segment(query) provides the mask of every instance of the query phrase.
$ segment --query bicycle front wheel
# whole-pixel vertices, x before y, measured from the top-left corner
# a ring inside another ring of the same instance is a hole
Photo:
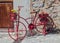
[[[16,26],[15,24],[13,30],[10,28],[8,28],[8,33],[10,37],[14,40],[19,40],[17,39],[23,40],[25,37],[27,33],[27,29],[25,25],[21,22],[19,22],[19,27],[16,23]]]

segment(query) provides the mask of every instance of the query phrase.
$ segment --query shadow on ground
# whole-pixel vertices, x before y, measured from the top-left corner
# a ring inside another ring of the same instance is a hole
[[[46,30],[48,33],[49,34],[59,34],[60,33],[60,29],[51,28]]]

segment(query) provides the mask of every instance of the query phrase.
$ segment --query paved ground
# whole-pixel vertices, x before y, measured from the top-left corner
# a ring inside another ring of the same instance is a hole
[[[24,43],[60,43],[60,35],[54,34],[48,34],[50,35],[42,36],[35,36],[27,38],[26,38],[21,42]]]
[[[6,36],[2,35],[0,37],[0,43],[60,43],[60,35],[58,34],[49,34],[45,36],[41,35],[39,36],[35,36],[27,37],[23,40],[21,42],[20,40],[16,41],[12,40],[7,34]]]

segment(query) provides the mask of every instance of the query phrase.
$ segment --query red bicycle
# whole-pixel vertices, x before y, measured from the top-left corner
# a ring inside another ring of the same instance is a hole
[[[54,27],[54,23],[52,19],[47,13],[44,14],[44,12],[40,14],[38,13],[40,10],[36,11],[36,12],[31,12],[31,13],[36,13],[34,17],[29,17],[29,18],[25,19],[19,15],[20,13],[21,6],[18,7],[18,13],[10,13],[11,22],[13,22],[14,23],[14,26],[13,29],[10,28],[8,28],[8,33],[9,33],[9,35],[13,40],[18,40],[20,38],[22,40],[24,39],[27,33],[27,31],[29,31],[31,35],[33,35],[33,32],[32,32],[35,28],[39,33],[43,33],[45,36],[47,32],[46,30],[49,28],[53,28]],[[28,24],[28,28],[27,27],[24,23],[19,20],[22,19]],[[30,21],[29,20],[30,20]],[[27,30],[28,29],[28,30]]]

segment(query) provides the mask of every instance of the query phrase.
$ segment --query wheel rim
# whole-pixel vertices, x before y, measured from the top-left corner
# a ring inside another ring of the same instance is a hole
[[[43,31],[44,24],[39,24],[41,23],[39,18],[37,18],[36,22],[35,20],[36,30],[40,33],[44,32]],[[48,19],[50,22],[52,27],[53,27],[53,23],[51,19],[50,18]],[[47,26],[49,25],[45,25],[46,30],[48,27]],[[37,22],[38,22],[38,23],[37,24]]]
[[[15,30],[12,30],[10,28],[8,28],[8,33],[11,39],[12,38],[13,40],[18,40],[20,38],[22,41],[25,37],[27,33],[27,30],[26,30],[27,29],[26,26],[22,22],[19,22],[20,26],[19,26],[20,29],[17,31],[17,28]],[[12,32],[14,35],[11,35]],[[23,34],[23,32],[25,33]],[[16,27],[17,27],[17,24]],[[23,37],[22,34],[23,34]],[[20,26],[21,26],[21,27]],[[23,29],[23,30],[22,30]]]

